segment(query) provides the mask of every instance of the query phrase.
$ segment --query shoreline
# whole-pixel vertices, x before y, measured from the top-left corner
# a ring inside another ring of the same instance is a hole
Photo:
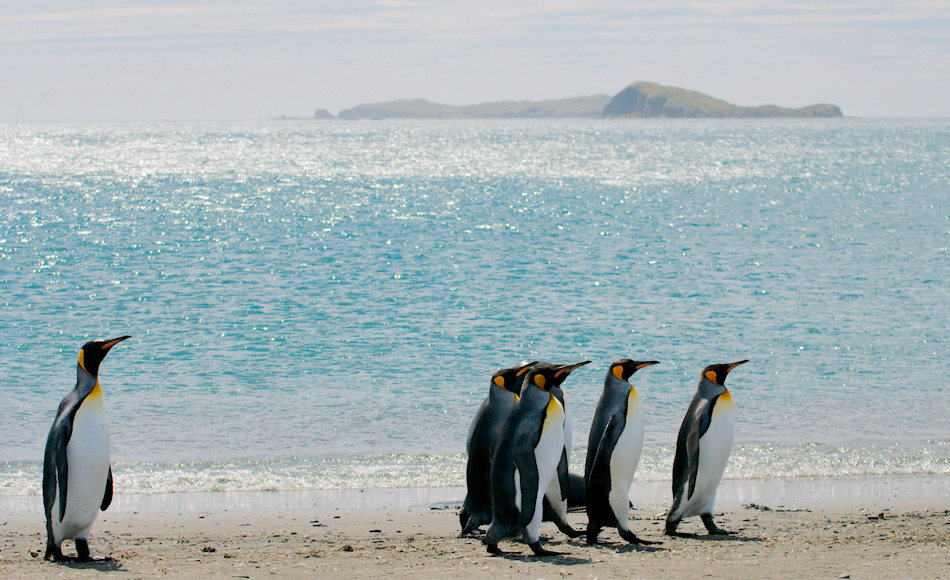
[[[460,504],[465,495],[465,487],[413,487],[290,491],[238,491],[130,494],[116,493],[108,514],[240,512],[245,513],[270,513],[306,510],[313,513],[324,514],[342,510],[356,512],[384,509],[413,509]],[[923,503],[950,499],[950,475],[917,475],[896,477],[795,478],[768,480],[723,480],[717,494],[717,508],[733,508],[750,504],[760,504],[789,506],[897,502]],[[635,482],[631,494],[635,506],[667,506],[672,496],[667,482]],[[0,496],[0,513],[12,516],[44,516],[40,495],[20,496]]]

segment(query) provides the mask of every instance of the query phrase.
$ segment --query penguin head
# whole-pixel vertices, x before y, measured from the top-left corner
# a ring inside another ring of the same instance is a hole
[[[659,361],[636,361],[629,359],[620,359],[611,364],[607,372],[622,381],[627,382],[632,375],[637,371],[648,366],[659,364]]]
[[[492,377],[491,382],[499,387],[516,394],[519,394],[521,381],[518,380],[525,375],[531,367],[538,363],[536,361],[532,361],[523,365],[497,371]]]
[[[88,342],[83,346],[79,353],[78,364],[88,373],[96,378],[100,364],[112,347],[131,337],[127,335],[116,338],[107,340],[96,340]]]
[[[540,364],[532,367],[528,374],[525,378],[525,382],[538,387],[547,392],[556,387],[560,386],[572,371],[591,362],[589,360],[576,363],[563,365],[545,364]]]
[[[553,375],[553,383],[552,387],[559,386],[563,383],[573,370],[590,363],[590,360],[586,360],[578,363],[559,365],[555,365]]]
[[[747,360],[741,360],[736,362],[723,364],[715,364],[707,366],[702,373],[702,377],[719,386],[723,386],[728,373],[738,366],[749,361]]]

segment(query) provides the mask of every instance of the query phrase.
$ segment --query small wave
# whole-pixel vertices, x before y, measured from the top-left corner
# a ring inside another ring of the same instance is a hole
[[[118,493],[133,494],[255,491],[292,491],[456,487],[465,485],[465,455],[434,455],[391,454],[324,458],[293,458],[280,460],[214,461],[163,463],[115,462],[112,467]],[[823,443],[789,444],[736,444],[723,478],[731,480],[757,480],[834,477],[868,477],[950,475],[950,441],[933,441],[916,444],[873,444],[857,447],[846,447]],[[41,491],[42,465],[32,462],[0,462],[0,496],[38,495]],[[661,482],[669,479],[673,463],[674,447],[667,445],[644,448],[636,479],[643,482]],[[572,454],[572,471],[582,473],[585,451],[582,447]]]

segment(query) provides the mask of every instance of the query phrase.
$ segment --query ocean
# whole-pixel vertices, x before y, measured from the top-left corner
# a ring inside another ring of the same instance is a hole
[[[6,404],[0,406],[0,497],[39,494],[43,446],[59,400],[74,386],[77,352],[86,340],[133,335],[110,353],[99,372],[111,428],[116,491],[123,494],[457,487],[464,484],[465,435],[494,370],[526,360],[594,361],[574,373],[565,385],[575,423],[573,466],[581,471],[591,417],[610,361],[622,358],[662,361],[634,376],[647,419],[646,447],[636,480],[668,482],[676,433],[704,365],[750,358],[727,379],[737,406],[736,444],[725,475],[727,482],[877,477],[950,478],[950,407],[947,386],[950,351],[950,120],[824,120],[661,120],[269,121],[259,123],[0,124],[0,356]]]

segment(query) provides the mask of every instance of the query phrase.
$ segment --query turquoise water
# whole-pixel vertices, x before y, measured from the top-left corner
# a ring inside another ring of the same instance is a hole
[[[726,477],[741,479],[813,476],[950,474],[950,405],[947,400],[950,246],[950,121],[846,120],[791,121],[539,121],[293,122],[172,124],[0,125],[0,353],[8,404],[0,406],[0,494],[36,493],[45,436],[60,398],[74,386],[77,349],[88,339],[132,335],[104,361],[100,376],[111,424],[117,486],[126,492],[460,485],[465,433],[493,370],[526,359],[593,360],[565,384],[576,421],[574,464],[582,464],[586,431],[610,361],[623,357],[661,360],[634,379],[647,410],[647,453],[637,477],[654,482],[668,477],[676,431],[704,365],[751,358],[728,379],[737,405],[737,443]]]

